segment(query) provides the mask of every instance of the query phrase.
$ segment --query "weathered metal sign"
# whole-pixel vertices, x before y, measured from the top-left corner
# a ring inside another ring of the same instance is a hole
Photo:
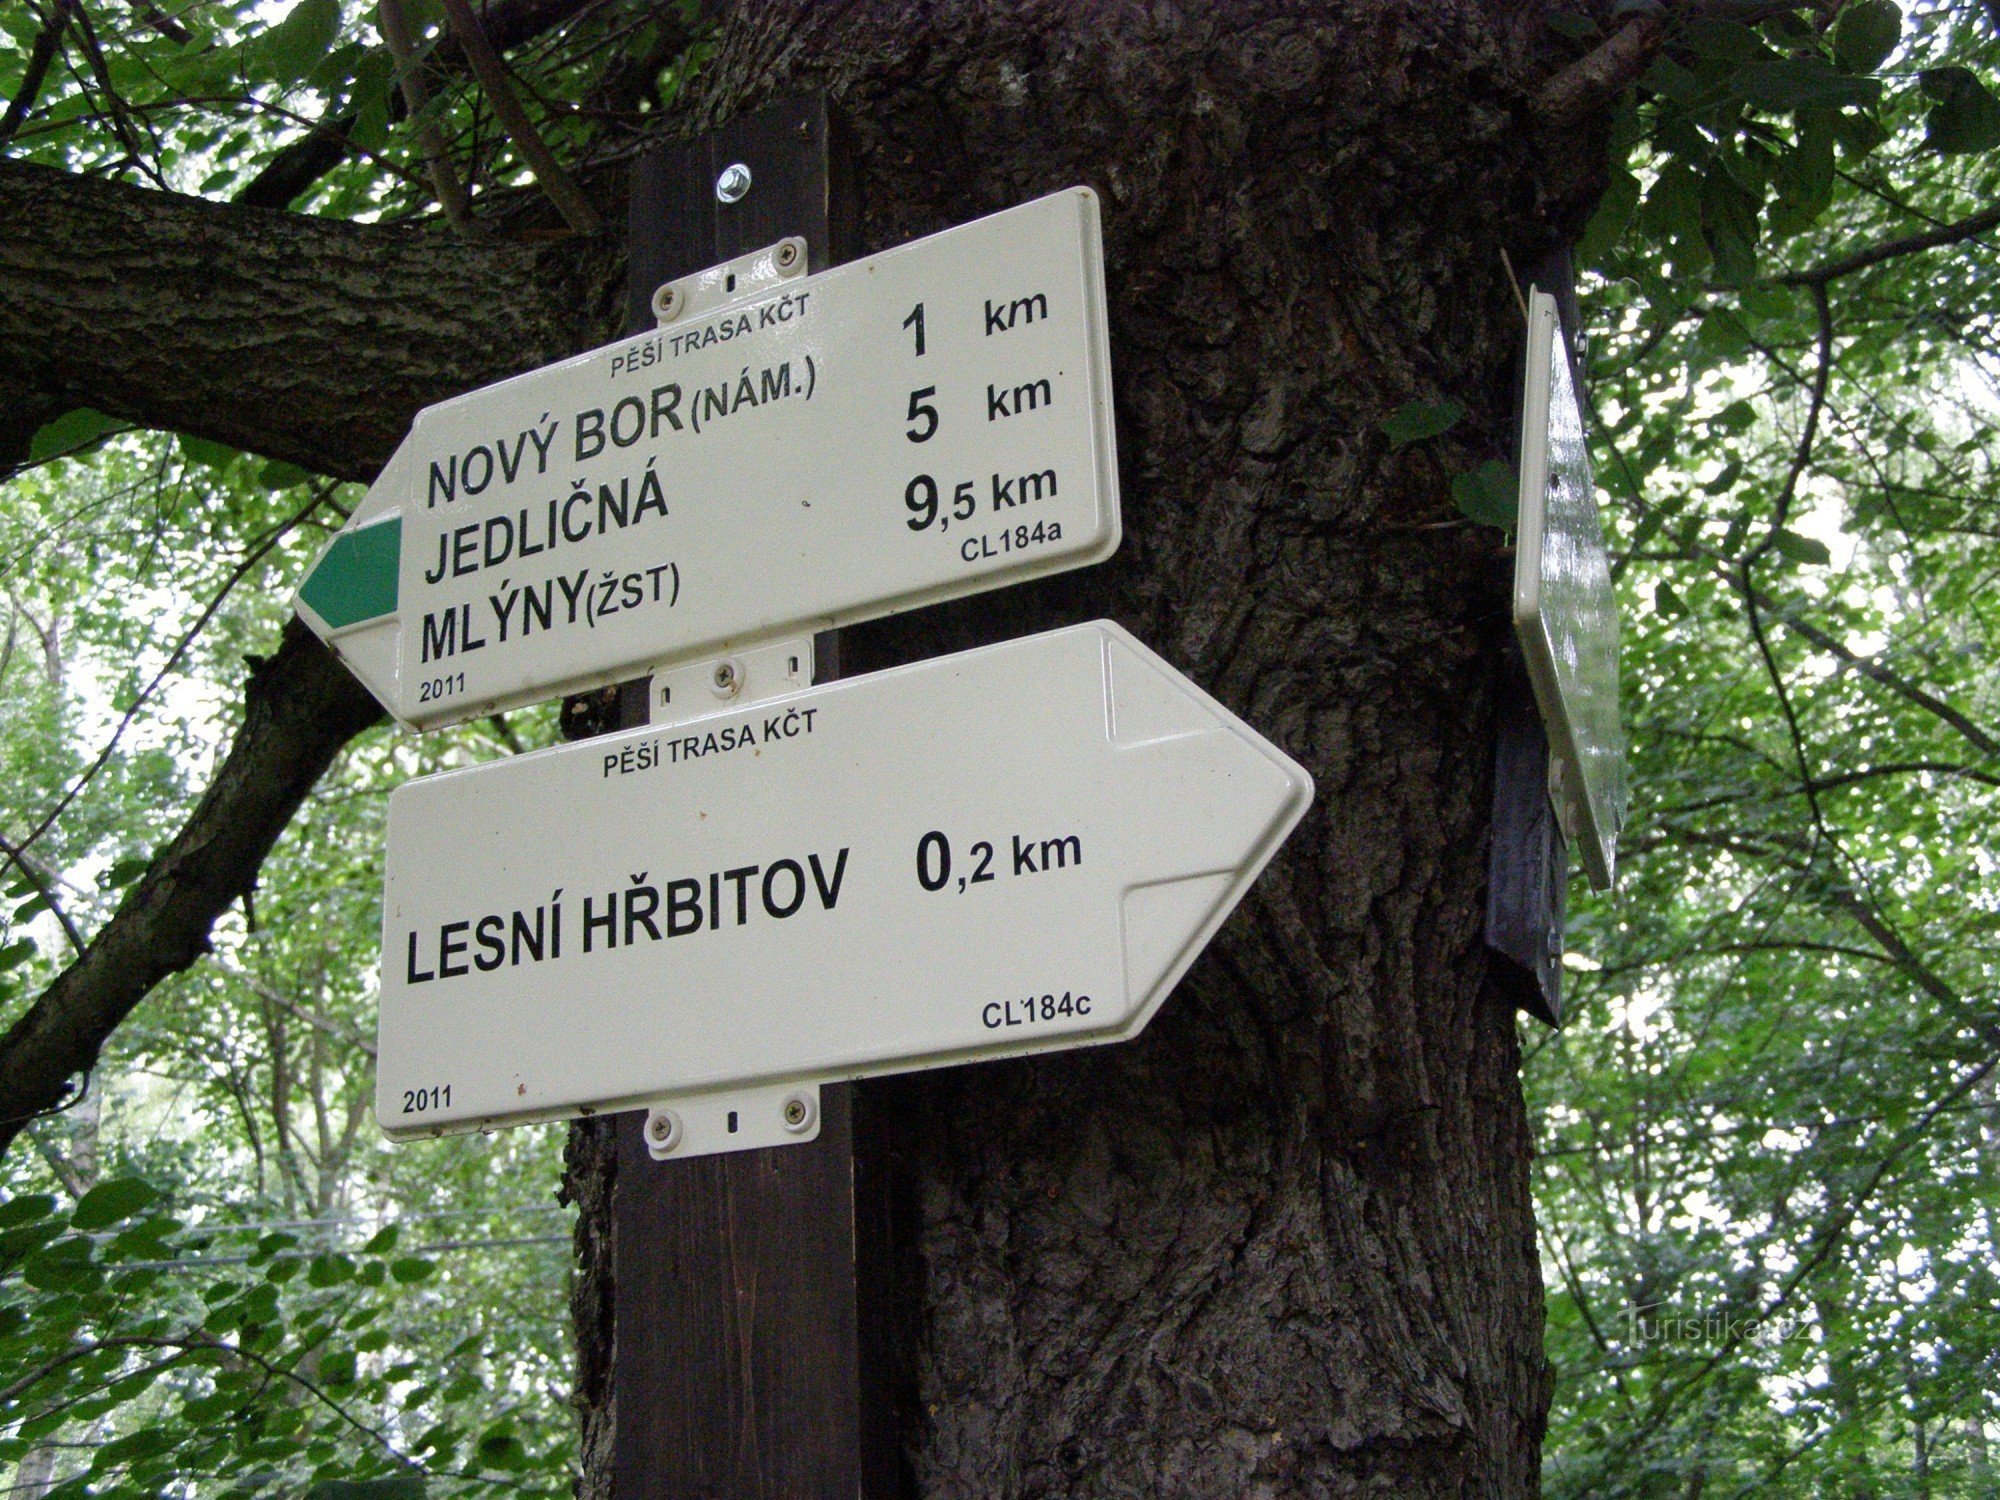
[[[685,662],[1086,564],[1110,554],[1120,534],[1097,198],[1079,187],[811,277],[795,240],[662,289],[659,329],[428,408],[299,590],[295,609],[401,722],[426,729]]]
[[[1619,703],[1617,611],[1578,399],[1553,297],[1535,290],[1530,295],[1513,616],[1551,748],[1550,793],[1565,835],[1577,848],[1593,886],[1608,889],[1615,877],[1616,842],[1627,810],[1626,744]]]
[[[391,799],[384,916],[377,1110],[384,1129],[400,1137],[551,1118],[721,1090],[772,1099],[793,1085],[1126,1039],[1140,1030],[1305,811],[1312,784],[1302,769],[1121,629],[1099,622],[830,684],[664,727],[640,729],[411,782]]]

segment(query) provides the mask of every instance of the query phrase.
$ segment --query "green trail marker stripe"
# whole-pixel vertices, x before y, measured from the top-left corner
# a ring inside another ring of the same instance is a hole
[[[338,536],[299,589],[300,598],[332,629],[342,629],[353,624],[394,613],[398,603],[401,532],[400,515]]]

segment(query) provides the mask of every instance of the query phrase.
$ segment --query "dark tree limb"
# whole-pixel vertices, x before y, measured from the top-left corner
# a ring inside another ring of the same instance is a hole
[[[1822,296],[1829,282],[1899,257],[1960,243],[2000,228],[2000,202],[1966,218],[1861,250],[1810,269],[1778,278],[1779,284],[1818,288]]]
[[[278,210],[285,209],[346,157],[348,138],[359,118],[351,109],[330,112],[304,136],[281,149],[233,200],[240,206]]]
[[[76,8],[76,0],[57,0],[54,12],[33,43],[21,81],[4,115],[0,117],[0,146],[11,139],[32,109],[39,96],[49,68],[59,48],[62,36]]]
[[[73,1077],[91,1069],[110,1034],[155,985],[207,953],[215,919],[251,887],[270,848],[340,748],[383,716],[372,698],[307,631],[295,623],[288,626],[278,653],[255,666],[247,683],[245,722],[220,771],[179,835],[159,854],[82,956],[61,974],[0,1040],[0,1151],[4,1151],[30,1118],[63,1104]]]
[[[419,144],[440,209],[455,232],[465,237],[475,237],[469,196],[452,165],[442,133],[435,119],[422,118],[428,95],[418,51],[399,0],[377,0],[378,27],[394,58],[400,95],[411,118],[420,118],[416,128]]]
[[[448,24],[496,116],[523,161],[574,233],[595,236],[602,228],[601,216],[552,153],[515,95],[497,50],[486,36],[466,0],[442,0]]]
[[[1643,15],[1633,18],[1593,50],[1558,73],[1543,85],[1535,97],[1536,112],[1549,124],[1569,125],[1608,105],[1646,69],[1667,35],[1667,22],[1659,16]]]
[[[148,426],[198,435],[345,479],[369,478],[394,449],[415,410],[459,392],[565,356],[616,331],[616,268],[608,252],[458,241],[420,226],[364,225],[258,211],[0,160],[0,337],[9,357],[6,378],[63,407],[87,406]]]

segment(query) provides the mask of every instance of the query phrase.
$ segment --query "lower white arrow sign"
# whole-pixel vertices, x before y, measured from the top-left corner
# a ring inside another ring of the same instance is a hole
[[[1145,1024],[1302,815],[1313,794],[1308,773],[1117,626],[1099,622],[823,686],[668,727],[636,730],[405,784],[390,803],[377,1114],[390,1135],[411,1136],[572,1115],[719,1090],[756,1091],[1130,1038]]]

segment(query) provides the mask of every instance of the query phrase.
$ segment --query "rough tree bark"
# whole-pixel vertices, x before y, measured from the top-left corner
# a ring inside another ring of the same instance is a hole
[[[456,242],[429,226],[366,225],[253,209],[80,177],[23,162],[0,160],[0,346],[8,349],[8,381],[64,408],[87,406],[146,425],[192,433],[345,479],[369,478],[400,442],[416,409],[469,388],[566,356],[616,331],[614,259],[599,245]]]
[[[927,1496],[1532,1495],[1548,1393],[1513,1007],[1481,944],[1495,680],[1506,624],[1497,535],[1456,515],[1449,477],[1506,451],[1522,324],[1501,252],[1529,266],[1574,232],[1595,195],[1604,139],[1576,122],[1603,88],[1573,74],[1560,82],[1561,129],[1534,105],[1562,65],[1543,5],[1449,0],[1359,0],[1316,6],[829,5],[798,0],[737,11],[689,100],[697,122],[724,119],[789,89],[824,88],[850,133],[868,251],[1081,181],[1103,196],[1126,539],[1117,559],[1087,573],[849,632],[847,665],[861,671],[1096,615],[1115,616],[1309,765],[1319,788],[1309,819],[1141,1041],[1118,1047],[861,1086],[855,1139],[896,1195],[893,1303],[905,1358],[895,1373],[909,1489]],[[586,1211],[579,1321],[591,1497],[607,1493],[605,1429],[645,1415],[607,1409],[606,1155],[574,1141],[571,1184]],[[1378,424],[1405,402],[1447,397],[1470,413],[1446,441],[1394,451]]]

